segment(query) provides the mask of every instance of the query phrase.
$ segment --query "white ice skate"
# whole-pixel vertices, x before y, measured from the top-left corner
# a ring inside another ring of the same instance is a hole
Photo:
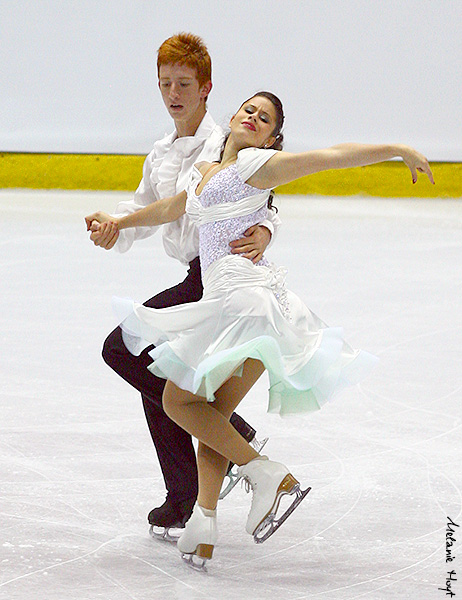
[[[271,461],[266,457],[260,457],[239,468],[239,476],[245,478],[253,492],[252,502],[246,526],[246,531],[253,536],[256,543],[263,543],[278,529],[306,496],[311,489],[301,490],[299,482],[294,478],[283,464]],[[293,502],[278,519],[276,515],[281,499],[285,495],[295,495]]]
[[[227,473],[224,480],[222,489],[219,496],[220,500],[224,499],[232,490],[241,479],[238,472],[240,468],[236,465],[232,465],[231,469]],[[260,441],[254,437],[249,443],[257,452],[261,451],[269,440],[269,438],[267,437]]]
[[[184,531],[177,542],[177,547],[181,553],[183,559],[188,565],[197,570],[206,570],[206,562],[212,558],[214,546],[218,537],[216,510],[208,510],[196,504],[191,517],[187,523]]]

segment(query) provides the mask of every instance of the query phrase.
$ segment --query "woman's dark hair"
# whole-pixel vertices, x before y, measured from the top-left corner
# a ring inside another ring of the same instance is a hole
[[[282,103],[278,97],[272,93],[267,91],[260,91],[247,100],[245,101],[247,102],[255,97],[264,97],[271,101],[276,111],[276,124],[272,134],[275,137],[275,141],[272,146],[269,146],[270,149],[282,150],[283,146],[283,137],[282,130],[284,122],[284,116],[283,107]]]
[[[284,122],[284,115],[282,102],[280,100],[275,94],[267,91],[261,91],[254,94],[241,104],[240,108],[250,100],[256,97],[266,97],[273,105],[276,112],[276,124],[272,134],[275,138],[274,143],[270,146],[266,147],[269,149],[282,150],[283,146],[283,137],[282,130]],[[228,133],[225,138],[221,149],[219,161],[221,162],[226,144],[230,133]],[[273,197],[273,191],[268,198],[268,208],[278,210],[277,207],[273,207],[272,203]]]

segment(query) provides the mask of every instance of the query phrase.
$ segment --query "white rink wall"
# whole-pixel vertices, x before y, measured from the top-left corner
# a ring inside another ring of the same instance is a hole
[[[212,56],[214,88],[208,104],[216,120],[224,125],[243,99],[260,89],[271,89],[283,99],[287,116],[286,133],[287,149],[296,151],[350,141],[369,142],[404,141],[417,147],[432,160],[462,161],[462,113],[460,106],[462,47],[460,40],[462,13],[459,0],[394,0],[387,2],[376,0],[286,0],[237,0],[220,3],[204,0],[172,1],[113,0],[109,3],[90,0],[21,0],[1,2],[2,76],[0,83],[0,151],[39,152],[148,153],[154,141],[172,128],[158,93],[155,66],[157,48],[164,39],[179,31],[192,31],[204,37]]]

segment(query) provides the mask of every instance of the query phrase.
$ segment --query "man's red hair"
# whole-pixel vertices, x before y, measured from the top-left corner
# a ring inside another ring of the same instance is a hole
[[[211,59],[207,49],[203,41],[199,36],[189,33],[181,32],[169,38],[163,42],[158,51],[157,68],[159,77],[160,65],[171,64],[185,65],[195,70],[200,87],[211,80]]]

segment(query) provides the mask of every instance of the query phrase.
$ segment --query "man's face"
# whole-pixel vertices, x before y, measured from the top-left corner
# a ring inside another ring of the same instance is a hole
[[[185,65],[171,64],[160,65],[159,74],[159,88],[165,105],[171,117],[176,121],[183,121],[187,122],[195,118],[199,110],[203,109],[205,100],[211,88],[211,81],[204,85],[200,86],[195,70]]]

